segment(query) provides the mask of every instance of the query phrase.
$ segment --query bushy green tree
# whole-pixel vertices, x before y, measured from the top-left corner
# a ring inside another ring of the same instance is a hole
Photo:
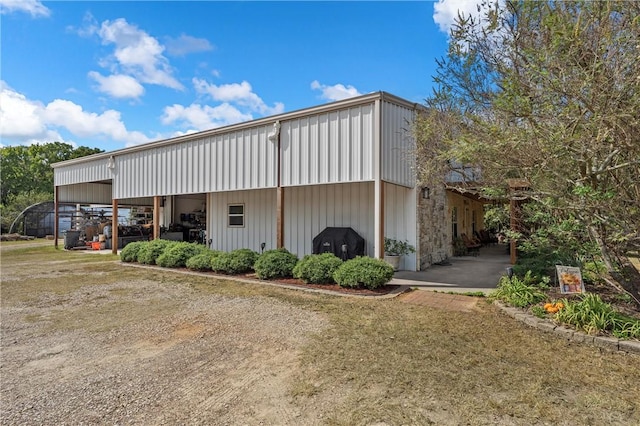
[[[4,147],[0,148],[0,169],[2,173],[2,184],[0,190],[0,203],[7,204],[11,198],[21,194],[48,193],[53,200],[53,170],[50,164],[101,152],[98,148],[79,147],[75,149],[72,145],[60,142],[52,142],[54,143],[13,146]]]
[[[102,150],[95,148],[82,147],[75,148],[71,145],[59,142],[45,144],[35,144],[27,146],[9,146],[0,148],[0,171],[1,175],[0,194],[0,212],[2,219],[2,232],[7,232],[11,224],[22,211],[26,207],[39,202],[54,200],[53,181],[53,170],[50,164],[101,152]]]
[[[415,125],[418,156],[434,161],[418,161],[420,179],[426,182],[446,181],[447,173],[454,169],[469,183],[481,179],[483,189],[513,198],[527,198],[563,221],[577,221],[584,231],[574,243],[585,236],[598,248],[600,257],[610,270],[626,262],[626,252],[640,248],[640,113],[640,56],[636,53],[640,42],[640,2],[590,1],[534,2],[520,1],[482,2],[479,17],[461,17],[451,31],[448,54],[437,62],[436,91],[427,101],[427,108]],[[525,179],[531,190],[506,192],[506,179]]]

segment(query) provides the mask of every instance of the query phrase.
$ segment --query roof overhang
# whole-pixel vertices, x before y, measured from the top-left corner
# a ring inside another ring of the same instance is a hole
[[[146,143],[126,148],[86,156],[55,163],[51,165],[53,168],[66,166],[120,155],[170,145],[177,144],[203,138],[264,125],[271,125],[276,121],[292,120],[311,115],[333,112],[348,107],[363,105],[377,101],[387,101],[413,109],[423,108],[420,104],[411,102],[386,92],[381,91],[312,107],[257,119],[180,136]]]

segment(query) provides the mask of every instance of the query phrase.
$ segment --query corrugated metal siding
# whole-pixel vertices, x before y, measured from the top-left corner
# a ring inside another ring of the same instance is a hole
[[[114,197],[118,199],[162,195],[170,195],[276,187],[276,145],[266,139],[270,126],[255,128],[189,141],[179,144],[162,146],[115,156],[116,166],[113,172]],[[72,178],[60,184],[75,183]],[[103,169],[108,170],[105,163]]]
[[[58,190],[58,202],[63,203],[90,204],[95,204],[112,205],[112,185],[109,183],[90,183],[77,184],[60,186]],[[122,199],[118,201],[121,206],[153,206],[153,197],[139,197],[141,198]]]
[[[83,183],[79,184],[60,186],[58,190],[58,202],[64,203],[101,204],[110,205],[112,204],[112,188],[111,184],[91,183]]]
[[[319,114],[283,122],[280,136],[281,140],[282,186],[292,186],[328,183],[369,181],[373,179],[373,162],[374,102],[368,104],[323,114]]]
[[[384,222],[385,237],[401,240],[406,240],[412,245],[417,248],[417,223],[416,200],[416,193],[414,188],[409,188],[392,184],[384,183],[384,190],[385,211]],[[400,265],[402,269],[409,270],[416,270],[416,253],[403,256],[403,264]]]
[[[208,194],[207,238],[212,239],[211,249],[229,251],[241,248],[248,248],[259,252],[261,243],[266,242],[266,249],[276,248],[276,189],[265,189],[263,190],[233,191]],[[241,228],[232,228],[227,226],[227,208],[228,204],[245,204],[245,226]]]
[[[312,241],[314,237],[327,227],[351,227],[365,239],[366,255],[373,256],[374,227],[373,190],[374,186],[372,182],[359,183],[320,185],[286,188],[284,193],[285,207],[284,219],[285,223],[284,236],[285,248],[301,257],[312,252]]]
[[[386,181],[409,187],[415,186],[414,167],[414,142],[411,131],[411,127],[414,117],[414,110],[410,108],[385,101],[382,107],[382,179]]]
[[[95,182],[105,180],[110,180],[112,176],[111,170],[108,169],[108,159],[97,159],[97,160],[60,167],[56,167],[54,170],[54,184],[57,186],[66,185],[89,182]]]

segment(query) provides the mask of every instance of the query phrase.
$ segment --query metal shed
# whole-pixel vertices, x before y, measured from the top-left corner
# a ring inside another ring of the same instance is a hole
[[[111,204],[116,217],[119,206],[151,206],[154,238],[169,234],[172,226],[182,223],[186,227],[197,226],[203,241],[213,249],[228,250],[239,248],[259,249],[263,243],[266,248],[285,247],[299,256],[312,253],[312,238],[326,227],[350,227],[365,238],[368,256],[382,257],[384,236],[404,240],[418,247],[419,224],[417,211],[420,191],[416,188],[412,154],[414,144],[410,129],[416,112],[420,106],[385,92],[371,94],[233,125],[53,164],[56,206],[66,203],[90,203]],[[419,268],[418,253],[406,256],[404,269],[415,270]],[[119,231],[114,226],[114,239]]]

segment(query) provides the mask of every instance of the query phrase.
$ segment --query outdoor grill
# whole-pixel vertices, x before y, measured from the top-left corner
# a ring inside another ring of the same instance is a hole
[[[329,252],[344,260],[352,259],[357,256],[364,256],[365,252],[365,240],[355,231],[349,227],[327,227],[313,239],[313,254],[319,254]]]

